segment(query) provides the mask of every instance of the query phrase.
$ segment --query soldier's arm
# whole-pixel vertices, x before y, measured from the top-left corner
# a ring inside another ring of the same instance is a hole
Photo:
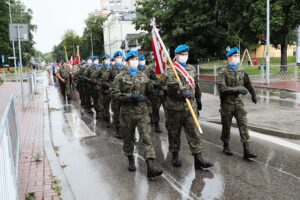
[[[195,97],[197,102],[201,102],[202,93],[201,91],[199,78],[196,74],[196,77],[194,77],[195,83]]]
[[[185,87],[181,84],[179,82],[176,78],[174,73],[172,69],[171,68],[167,68],[166,75],[166,80],[167,92],[170,93],[175,93],[173,92],[177,93],[178,91],[182,91]]]
[[[237,94],[237,88],[235,87],[231,87],[227,86],[226,81],[226,75],[222,70],[218,73],[217,78],[217,80],[216,81],[218,89],[220,93],[220,95],[226,95]]]
[[[101,79],[101,85],[104,89],[108,89],[110,86],[111,85],[109,80],[110,74],[110,72],[108,71],[106,71],[102,74]]]
[[[58,79],[62,82],[66,81],[62,78],[61,74],[61,70],[59,70],[57,74]]]
[[[244,85],[248,90],[251,94],[255,96],[256,94],[255,95],[255,91],[254,87],[253,87],[248,74],[246,73],[244,73]]]

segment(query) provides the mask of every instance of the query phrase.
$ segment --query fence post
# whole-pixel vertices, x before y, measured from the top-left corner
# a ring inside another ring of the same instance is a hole
[[[214,65],[214,75],[215,81],[216,83],[217,71],[217,67],[218,66]]]
[[[294,78],[297,83],[298,79],[298,66],[296,63],[294,73]]]
[[[260,65],[260,79],[263,85],[264,81],[264,66],[262,65]]]

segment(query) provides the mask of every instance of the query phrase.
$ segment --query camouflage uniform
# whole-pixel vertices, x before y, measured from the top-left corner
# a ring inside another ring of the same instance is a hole
[[[86,107],[84,108],[88,109],[92,108],[92,89],[91,78],[90,80],[92,70],[92,66],[87,66],[87,67],[84,72],[83,74],[84,82],[84,89],[86,92],[85,97]]]
[[[70,81],[71,71],[70,67],[66,66],[67,67],[61,67],[58,71],[58,75],[59,73],[60,77],[64,79],[65,81],[64,83],[60,81],[60,84],[61,92],[64,98],[67,96],[68,99],[70,99],[71,91]]]
[[[239,128],[242,143],[249,143],[249,135],[247,125],[247,119],[246,117],[247,113],[244,108],[244,105],[237,92],[236,88],[240,86],[244,86],[255,98],[255,91],[253,87],[249,78],[248,74],[244,72],[244,70],[240,68],[236,71],[233,71],[229,66],[225,66],[220,69],[217,78],[217,84],[220,95],[221,103],[221,107],[220,111],[222,124],[222,131],[221,140],[226,143],[228,143],[230,138],[230,130],[232,122],[232,118],[235,117]]]
[[[180,138],[182,126],[184,128],[185,132],[192,154],[199,154],[202,150],[202,144],[201,139],[197,131],[191,114],[185,102],[185,99],[182,97],[181,92],[184,88],[191,92],[191,96],[190,101],[194,110],[196,115],[198,116],[197,102],[201,102],[201,93],[199,83],[196,72],[194,66],[188,64],[185,68],[189,75],[193,77],[195,81],[195,90],[190,86],[183,76],[179,72],[178,74],[182,82],[182,86],[180,86],[178,81],[175,76],[173,71],[169,66],[166,70],[166,78],[167,94],[166,99],[167,119],[166,125],[168,130],[169,144],[169,150],[174,153],[175,152],[179,152],[180,148]]]
[[[120,101],[116,98],[113,97],[115,96],[112,96],[111,103],[113,114],[113,123],[116,128],[117,132],[117,136],[119,133],[118,133],[120,126],[120,122],[119,118],[120,112]],[[123,66],[122,66],[119,68],[118,68],[114,65],[112,65],[109,70],[108,74],[106,75],[108,80],[112,81],[111,82],[115,80],[117,75],[123,70]]]
[[[150,118],[149,113],[149,108],[145,100],[138,103],[134,103],[132,99],[132,94],[141,94],[145,96],[153,90],[148,78],[143,72],[139,72],[133,77],[128,71],[123,71],[119,74],[118,74],[112,84],[112,92],[113,98],[118,100],[121,104],[120,113],[120,118],[121,124],[124,140],[123,150],[125,155],[129,156],[133,155],[134,146],[132,140],[135,127],[137,127],[143,144],[145,158],[155,158],[155,153],[150,136],[151,130]]]
[[[101,79],[103,72],[102,66],[99,66],[97,69],[96,66],[94,66],[91,72],[91,75],[92,91],[93,105],[96,112],[96,118],[99,119],[100,117],[100,112],[102,111],[101,107],[101,105],[102,107],[100,98],[101,88]]]
[[[84,106],[86,105],[85,98],[85,94],[86,92],[84,86],[84,82],[83,75],[86,68],[85,67],[87,66],[81,66],[77,72],[76,72],[74,77],[76,82],[76,89],[78,90],[80,99],[81,101],[81,105]]]
[[[113,81],[113,76],[110,76],[110,70],[108,69],[103,68],[103,75],[101,81],[101,99],[103,110],[103,117],[104,121],[109,122],[110,120],[110,111],[111,93],[111,88],[110,88]]]

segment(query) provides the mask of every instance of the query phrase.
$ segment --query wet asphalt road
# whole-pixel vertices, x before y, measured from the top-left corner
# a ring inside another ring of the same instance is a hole
[[[163,134],[158,134],[152,131],[152,137],[156,152],[158,164],[164,169],[164,175],[153,180],[146,180],[146,168],[139,143],[135,148],[135,157],[137,168],[136,172],[127,171],[127,159],[122,152],[122,141],[113,137],[115,130],[106,128],[100,121],[96,121],[92,115],[81,112],[78,100],[67,103],[61,100],[58,88],[48,85],[47,90],[48,97],[51,137],[59,160],[74,196],[79,200],[100,199],[126,199],[130,200],[139,199],[230,199],[300,199],[300,148],[297,150],[273,143],[270,141],[252,137],[251,147],[258,155],[258,159],[253,162],[242,160],[242,146],[237,129],[232,128],[231,149],[236,153],[231,157],[225,156],[222,152],[222,144],[219,139],[221,129],[220,125],[204,122],[202,124],[205,134],[203,135],[204,155],[206,159],[214,162],[215,166],[208,171],[194,170],[192,157],[183,131],[180,156],[183,164],[180,168],[173,167],[171,163],[171,155],[168,151],[168,142],[167,133],[163,125],[164,117],[163,110],[161,114],[161,126],[163,130]]]

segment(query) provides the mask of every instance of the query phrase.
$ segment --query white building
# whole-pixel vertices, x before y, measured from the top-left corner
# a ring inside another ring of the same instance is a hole
[[[105,16],[112,12],[128,12],[133,11],[135,10],[135,6],[136,0],[100,0],[100,13]]]
[[[103,25],[104,45],[105,53],[109,54],[112,56],[115,51],[120,50],[122,45],[122,41],[125,41],[126,38],[128,38],[128,35],[137,35],[142,34],[142,31],[138,30],[135,29],[135,25],[131,22],[136,18],[136,13],[132,12],[123,13],[119,12],[113,12],[108,15],[107,19],[104,23]],[[129,50],[127,46],[125,44],[125,47],[122,52],[125,53],[125,49],[128,51]],[[123,42],[123,48],[125,43],[127,42]]]

